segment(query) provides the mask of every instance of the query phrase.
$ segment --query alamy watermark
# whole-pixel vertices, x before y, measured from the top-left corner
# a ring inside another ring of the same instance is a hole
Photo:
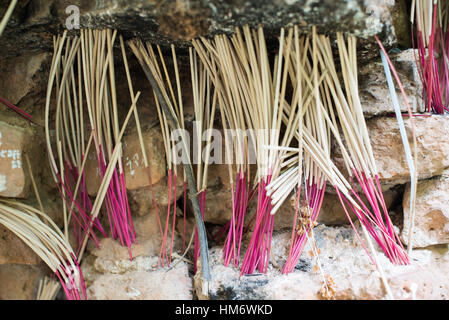
[[[78,6],[74,5],[69,5],[68,7],[67,5],[65,12],[69,15],[66,19],[65,25],[68,30],[74,30],[80,29],[80,11]]]
[[[216,129],[210,129],[200,132],[196,129],[201,127],[196,120],[193,123],[193,136],[191,140],[190,133],[184,129],[179,129],[172,131],[170,138],[171,146],[172,164],[198,164],[202,163],[211,164],[254,164],[264,162],[268,163],[267,150],[269,143],[269,138],[278,132],[278,130],[255,129],[240,130],[242,129],[227,129],[223,131]],[[266,143],[262,146],[257,146],[257,141],[263,141]]]

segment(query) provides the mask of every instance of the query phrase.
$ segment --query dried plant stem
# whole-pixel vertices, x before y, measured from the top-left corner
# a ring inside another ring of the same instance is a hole
[[[197,189],[199,190],[200,206],[202,216],[204,219],[206,205],[205,202],[206,198],[207,180],[208,170],[210,159],[210,153],[212,134],[212,130],[215,116],[217,95],[214,92],[212,104],[211,101],[211,81],[206,69],[202,63],[198,61],[196,52],[189,48],[189,52],[191,73],[194,111],[195,118],[194,127],[194,137],[196,136],[195,144],[197,149],[195,154],[197,166],[197,176],[196,174]],[[197,260],[199,256],[199,248],[198,233],[195,229],[194,264],[194,272],[196,272],[197,266]],[[205,144],[206,148],[203,148],[203,133],[207,133]]]
[[[404,89],[395,69],[382,44],[376,36],[374,36],[381,49],[381,56],[385,71],[396,115],[398,122],[406,156],[408,166],[410,171],[411,184],[409,212],[410,211],[408,238],[408,255],[411,255],[413,247],[413,238],[415,217],[417,184],[418,179],[417,158],[417,143],[415,123],[413,115]],[[410,125],[412,129],[413,145],[413,156],[412,154],[401,113],[398,100],[391,75],[390,70],[391,69],[400,88],[402,96],[408,111]]]
[[[154,93],[165,117],[172,130],[175,130],[181,128],[180,124],[173,106],[166,101],[170,100],[160,84],[156,79],[157,72],[153,65],[143,53],[143,45],[131,42],[129,43],[153,89]],[[189,158],[188,163],[183,163],[184,168],[189,188],[189,196],[193,206],[195,219],[198,232],[202,265],[202,277],[207,282],[211,280],[207,240],[205,229],[198,200],[196,184],[191,163]],[[182,150],[183,154],[188,155],[187,143],[186,139],[182,134]]]

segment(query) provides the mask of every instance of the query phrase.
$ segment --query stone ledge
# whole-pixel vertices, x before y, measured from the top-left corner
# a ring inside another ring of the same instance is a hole
[[[142,0],[120,1],[109,0],[100,1],[24,1],[18,5],[2,37],[4,44],[0,50],[4,56],[13,56],[16,46],[28,50],[49,50],[52,45],[51,34],[62,30],[69,15],[65,11],[68,5],[79,5],[80,23],[82,28],[115,28],[124,33],[126,38],[138,36],[153,43],[165,45],[172,43],[185,47],[190,39],[200,36],[211,36],[218,33],[232,33],[235,27],[248,24],[254,27],[260,24],[264,25],[269,39],[276,39],[280,27],[286,27],[296,24],[305,32],[309,32],[312,25],[316,25],[319,32],[340,31],[352,33],[358,37],[370,40],[359,46],[369,55],[374,43],[373,35],[378,34],[387,45],[393,45],[396,40],[391,14],[395,2],[391,0],[376,0],[322,1],[294,0],[270,1],[266,0],[224,1],[213,0],[209,1],[197,0],[166,1]],[[2,0],[0,4],[6,7],[8,1]],[[17,35],[21,36],[18,45]]]
[[[290,238],[290,232],[277,233],[273,237],[271,258],[267,274],[240,277],[240,271],[232,267],[223,267],[221,248],[215,247],[210,250],[210,260],[213,278],[209,285],[210,291],[210,297],[206,297],[201,293],[202,284],[199,277],[195,277],[194,287],[200,299],[231,299],[236,300],[245,299],[256,300],[285,299],[294,300],[311,299],[315,300],[323,299],[319,292],[323,285],[323,276],[333,280],[335,291],[334,298],[338,300],[351,299],[385,299],[386,293],[378,273],[350,227],[332,227],[318,226],[314,231],[316,245],[319,251],[319,257],[321,269],[317,267],[317,260],[311,253],[310,241],[306,246],[294,272],[288,275],[282,275],[281,271],[287,255]],[[395,266],[378,250],[378,257],[384,269],[395,299],[449,299],[449,290],[445,285],[449,279],[447,273],[447,268],[449,264],[449,251],[447,247],[438,250],[432,248],[413,251],[412,264],[408,266]]]
[[[88,300],[95,300],[189,300],[193,299],[192,292],[192,281],[188,274],[188,267],[183,261],[178,264],[178,260],[173,260],[171,269],[164,268],[156,269],[158,257],[139,256],[132,261],[126,260],[110,260],[99,258],[94,259],[94,263],[88,266],[83,265],[83,270],[88,269],[84,274],[86,278]],[[119,267],[120,272],[117,271]]]

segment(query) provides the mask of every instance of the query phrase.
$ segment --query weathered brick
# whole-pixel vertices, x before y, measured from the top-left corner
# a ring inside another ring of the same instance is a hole
[[[126,188],[129,190],[136,190],[142,188],[148,187],[149,183],[142,155],[141,148],[137,132],[134,129],[131,133],[127,133],[122,139],[123,145],[123,154],[122,158],[125,175]],[[162,135],[159,126],[142,133],[148,160],[153,185],[159,182],[166,176],[166,166],[165,153]],[[101,178],[94,146],[92,146],[88,156],[85,167],[87,190],[90,195],[95,195],[101,183]]]
[[[389,186],[406,183],[410,180],[410,175],[405,156],[404,148],[399,131],[397,120],[393,117],[376,117],[367,121],[367,126],[380,179],[383,184]],[[416,134],[417,142],[417,163],[418,179],[426,179],[440,175],[449,167],[449,141],[447,138],[449,135],[449,117],[438,115],[422,116],[415,117]],[[340,149],[335,143],[332,153],[334,160],[342,172],[346,173]],[[406,129],[410,143],[412,143],[412,137],[409,119],[404,119]]]
[[[135,131],[126,135],[123,140],[123,162],[125,173],[126,186],[128,190],[135,190],[140,188],[149,186],[149,183],[142,155],[141,148],[137,132]],[[157,184],[166,175],[165,153],[163,140],[160,128],[156,127],[142,133],[144,143],[150,170],[151,179],[153,184]]]
[[[0,225],[0,265],[7,264],[35,264],[39,263],[40,259],[26,244],[13,233],[2,225]]]
[[[0,196],[7,197],[25,198],[27,196],[29,188],[29,178],[23,162],[23,155],[26,150],[30,150],[32,146],[32,134],[25,129],[5,123],[0,121]]]
[[[12,264],[8,265],[4,265],[0,266],[0,300],[35,300],[37,295],[38,283],[41,278],[43,273],[41,268],[36,266],[19,265]]]

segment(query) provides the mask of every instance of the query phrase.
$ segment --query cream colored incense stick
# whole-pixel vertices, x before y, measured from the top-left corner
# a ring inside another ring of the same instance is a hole
[[[59,283],[56,281],[48,277],[44,277],[46,278],[40,280],[39,283],[38,291],[36,300],[55,300],[56,297],[61,287]]]
[[[42,213],[43,212],[44,212],[43,206],[35,180],[34,175],[32,171],[31,165],[29,159],[29,158],[25,153],[25,158],[27,165],[28,170],[31,178],[32,185],[36,198],[38,202],[39,207]]]
[[[58,272],[66,283],[70,282],[66,274],[69,267],[73,270],[77,268],[76,264],[71,258],[75,256],[70,246],[66,241],[63,234],[51,219],[44,213],[27,205],[7,200],[0,200],[0,223],[10,230],[15,234],[39,256],[50,268],[54,272]]]
[[[0,23],[0,36],[2,35],[5,28],[12,14],[17,3],[17,0],[12,0],[6,11],[6,12]]]

